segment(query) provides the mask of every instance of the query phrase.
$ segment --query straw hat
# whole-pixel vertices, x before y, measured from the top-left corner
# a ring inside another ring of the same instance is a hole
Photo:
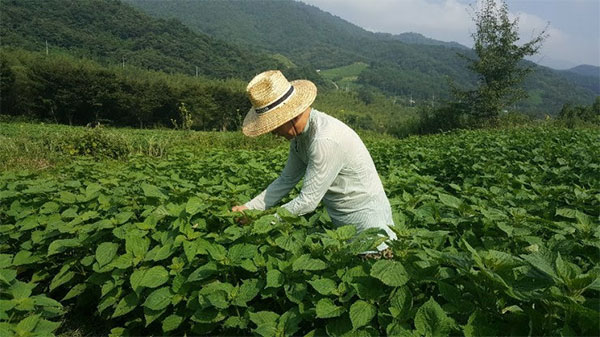
[[[289,82],[279,70],[272,70],[266,71],[254,77],[249,83],[246,90],[252,105],[243,122],[242,131],[246,136],[255,137],[273,130],[302,113],[314,102],[317,92],[317,88],[311,81],[305,80],[298,80]]]

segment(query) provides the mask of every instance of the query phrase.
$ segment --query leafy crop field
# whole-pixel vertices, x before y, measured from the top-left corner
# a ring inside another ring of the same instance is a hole
[[[322,76],[337,83],[341,87],[352,86],[362,71],[368,68],[368,64],[361,62],[356,62],[349,65],[336,68],[329,69],[323,70],[320,73]]]
[[[162,157],[134,154],[119,162],[98,161],[88,156],[74,156],[72,162],[43,172],[7,171],[0,173],[0,336],[43,336],[63,333],[77,312],[107,329],[95,334],[126,335],[163,335],[360,336],[392,335],[411,336],[481,336],[598,335],[600,309],[600,136],[597,130],[529,128],[455,133],[398,140],[372,138],[367,142],[393,207],[398,240],[390,242],[395,258],[388,260],[363,260],[356,255],[377,245],[381,239],[374,233],[355,233],[353,226],[334,228],[323,210],[299,218],[278,210],[245,213],[250,224],[239,225],[230,207],[250,199],[279,174],[287,155],[285,145],[265,149],[197,149],[191,144],[171,149]]]

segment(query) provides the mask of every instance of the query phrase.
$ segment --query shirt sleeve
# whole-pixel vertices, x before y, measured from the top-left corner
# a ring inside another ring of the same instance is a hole
[[[286,164],[280,176],[275,180],[262,192],[253,199],[244,205],[250,209],[265,210],[277,204],[284,196],[288,194],[291,190],[300,180],[303,176],[306,170],[306,166],[291,147]]]
[[[315,141],[312,145],[309,151],[308,160],[304,181],[300,194],[295,199],[282,206],[292,213],[298,215],[302,215],[314,211],[325,194],[336,178],[343,167],[345,154],[342,148],[335,142],[331,139],[326,138]]]

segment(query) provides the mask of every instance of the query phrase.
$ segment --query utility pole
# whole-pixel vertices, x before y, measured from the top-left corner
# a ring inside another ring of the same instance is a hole
[[[50,54],[49,53],[48,42],[47,40],[45,41],[46,47],[46,55]]]
[[[122,58],[122,66],[123,70],[125,66],[125,60],[123,56]]]
[[[198,66],[195,67],[196,69],[195,77],[197,78],[198,76]]]

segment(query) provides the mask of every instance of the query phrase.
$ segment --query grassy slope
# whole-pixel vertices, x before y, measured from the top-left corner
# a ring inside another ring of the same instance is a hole
[[[150,130],[146,129],[115,128],[103,127],[95,129],[81,127],[51,124],[36,124],[24,122],[0,122],[0,171],[41,170],[51,170],[69,163],[76,159],[84,157],[94,161],[100,160],[117,164],[126,161],[129,156],[148,156],[166,160],[171,152],[184,148],[196,153],[200,153],[207,150],[221,149],[225,150],[236,149],[259,150],[279,149],[288,146],[286,141],[268,134],[258,138],[245,137],[241,132],[210,132],[161,129]],[[394,139],[392,137],[373,132],[360,132],[371,141]]]

